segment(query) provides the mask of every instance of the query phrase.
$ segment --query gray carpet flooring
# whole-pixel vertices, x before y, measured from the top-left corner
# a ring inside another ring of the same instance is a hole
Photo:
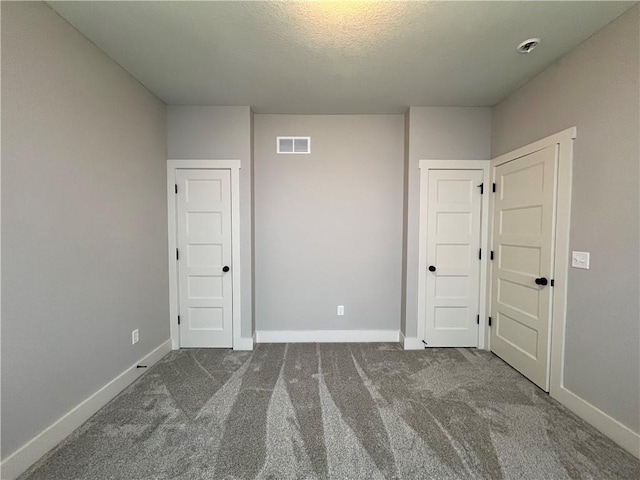
[[[404,351],[396,344],[261,344],[252,352],[197,349],[172,352],[95,415],[65,441],[22,476],[21,480],[52,479],[339,479],[640,479],[640,462],[562,406],[492,354],[474,349],[432,349],[421,351]]]

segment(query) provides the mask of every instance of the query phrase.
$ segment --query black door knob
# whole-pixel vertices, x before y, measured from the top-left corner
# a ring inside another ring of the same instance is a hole
[[[228,272],[230,269],[230,267],[228,266],[224,266],[222,269],[223,272]]]
[[[535,283],[538,285],[544,286],[548,284],[548,280],[544,277],[540,277],[542,278],[537,278],[535,279]]]
[[[428,269],[430,272],[434,272],[436,271],[436,267],[432,265],[428,267]]]

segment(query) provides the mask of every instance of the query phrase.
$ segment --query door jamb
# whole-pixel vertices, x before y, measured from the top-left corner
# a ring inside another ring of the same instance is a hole
[[[495,173],[497,166],[554,145],[558,147],[558,169],[556,183],[556,195],[554,263],[554,282],[550,331],[549,386],[549,394],[555,398],[564,388],[564,358],[567,294],[567,286],[570,252],[570,227],[573,151],[573,141],[577,136],[577,127],[572,127],[499,156],[491,160],[491,181],[496,182]],[[487,291],[486,295],[487,315],[491,313],[491,303],[492,269],[487,270]],[[490,228],[489,245],[493,247],[494,207],[493,195],[489,207]],[[490,351],[490,330],[486,329],[485,344]]]
[[[482,195],[481,214],[480,248],[487,253],[488,235],[489,191],[486,187],[489,181],[489,160],[419,160],[420,174],[420,203],[419,220],[418,285],[418,307],[417,311],[418,317],[418,339],[423,341],[426,329],[425,321],[426,305],[425,288],[426,290],[427,248],[428,225],[426,219],[428,204],[428,176],[429,170],[483,170],[483,182],[485,186],[485,195]],[[482,319],[486,310],[487,287],[486,283],[488,263],[488,254],[483,254],[480,262],[480,275],[479,284],[480,288],[478,313]],[[478,348],[485,349],[486,328],[485,321],[480,321],[478,333]]]
[[[232,256],[233,274],[232,283],[233,287],[232,304],[232,340],[234,349],[242,349],[241,328],[241,315],[240,238],[240,194],[239,171],[241,164],[241,160],[206,160],[168,159],[167,164],[167,196],[168,230],[169,291],[170,334],[173,351],[180,348],[179,333],[177,318],[179,312],[177,266],[176,259],[177,238],[176,195],[175,191],[176,177],[176,171],[180,169],[221,169],[230,170],[231,176],[231,212]]]

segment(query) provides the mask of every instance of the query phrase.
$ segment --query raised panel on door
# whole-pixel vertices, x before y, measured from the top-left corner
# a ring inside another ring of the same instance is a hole
[[[493,242],[494,256],[492,282],[492,305],[491,350],[542,388],[548,391],[549,373],[549,354],[552,290],[549,285],[553,275],[553,248],[554,240],[557,156],[556,146],[552,146],[495,167],[496,191],[494,201],[494,223]],[[536,284],[536,280],[542,283],[543,278],[547,280],[547,285]]]
[[[180,347],[232,347],[232,341],[231,201],[230,170],[207,170],[185,169],[176,171],[176,181],[178,186],[177,201],[178,280],[180,325]],[[225,272],[225,267],[229,267],[229,271]]]
[[[425,314],[425,340],[428,346],[441,347],[476,347],[478,343],[478,331],[477,316],[479,312],[480,270],[479,250],[480,246],[481,196],[479,186],[483,181],[483,170],[432,170],[428,173],[427,235],[427,264],[436,271],[426,271]]]

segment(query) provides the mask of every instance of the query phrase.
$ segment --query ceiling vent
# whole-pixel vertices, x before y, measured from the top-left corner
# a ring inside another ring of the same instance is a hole
[[[286,137],[277,137],[277,154],[310,154],[310,137]]]
[[[537,47],[540,42],[540,38],[532,38],[527,40],[526,40],[519,44],[517,48],[518,53],[526,54],[530,53]]]

